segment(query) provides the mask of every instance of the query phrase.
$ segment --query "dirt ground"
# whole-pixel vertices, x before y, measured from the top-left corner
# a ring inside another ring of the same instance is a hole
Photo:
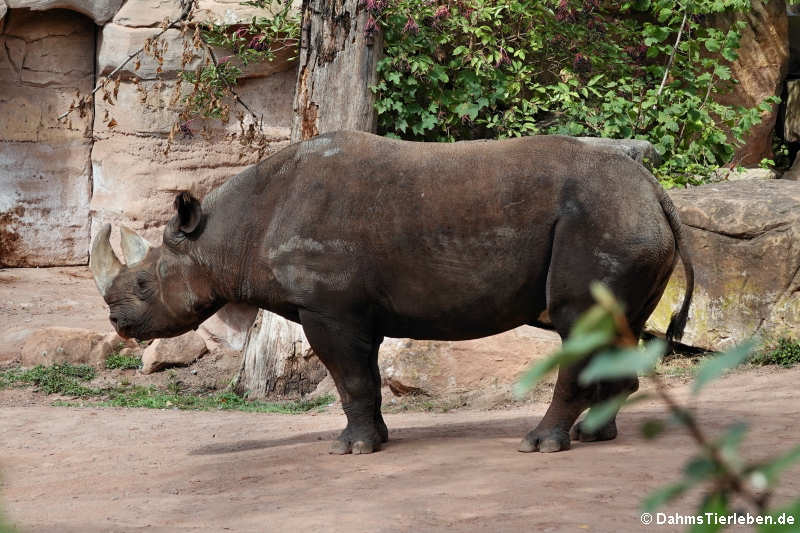
[[[282,415],[224,411],[198,412],[167,410],[50,407],[50,399],[26,390],[8,389],[0,393],[0,507],[21,532],[174,532],[356,531],[373,532],[438,531],[679,531],[685,528],[640,524],[640,502],[646,494],[675,480],[694,449],[686,434],[677,429],[654,441],[645,440],[638,431],[643,422],[664,413],[660,404],[651,400],[632,405],[619,417],[620,437],[614,442],[575,444],[571,451],[555,454],[523,454],[515,451],[520,438],[542,417],[547,403],[540,398],[528,405],[490,410],[457,409],[446,413],[387,412],[391,440],[380,453],[364,456],[332,456],[327,453],[329,442],[345,424],[338,404],[321,413]],[[736,372],[711,385],[696,404],[710,433],[719,435],[731,424],[747,420],[751,428],[743,449],[749,458],[760,459],[796,445],[800,439],[800,369],[753,368]],[[23,276],[11,270],[0,271],[0,350],[11,350],[25,330],[52,325],[108,328],[101,301],[81,269],[49,269]],[[800,467],[785,473],[776,504],[800,494]],[[693,491],[664,511],[690,514],[701,495]],[[686,379],[676,365],[668,379],[676,394],[688,398]]]
[[[544,403],[506,410],[387,414],[391,440],[380,453],[364,456],[328,456],[328,442],[345,423],[338,408],[317,414],[295,415],[97,408],[0,407],[2,493],[8,517],[24,532],[188,531],[192,532],[339,531],[399,532],[412,531],[677,531],[683,528],[640,524],[640,501],[645,494],[674,480],[693,449],[684,433],[676,430],[655,441],[645,441],[636,429],[646,420],[663,412],[660,405],[650,400],[630,407],[620,418],[621,435],[615,442],[576,444],[571,451],[554,454],[522,454],[515,450],[520,438],[544,412]],[[731,375],[711,386],[698,403],[709,431],[719,434],[730,424],[746,419],[752,427],[744,447],[749,458],[760,458],[798,444],[800,411],[799,370],[754,369]],[[800,493],[800,468],[785,473],[778,503]],[[694,492],[665,510],[686,513],[692,510],[700,495]],[[674,389],[684,395],[686,386]]]

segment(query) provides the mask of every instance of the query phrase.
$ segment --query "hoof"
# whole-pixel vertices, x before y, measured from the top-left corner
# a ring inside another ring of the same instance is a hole
[[[367,454],[372,453],[376,451],[375,446],[368,442],[362,441],[356,441],[352,446],[352,452],[354,455],[359,454]]]
[[[350,453],[352,450],[350,444],[347,442],[337,440],[332,443],[329,450],[329,454],[342,455]]]
[[[537,452],[547,453],[570,450],[570,440],[569,436],[565,431],[557,430],[550,430],[546,432],[538,430],[533,430],[524,437],[519,446],[518,450],[524,453]]]
[[[378,441],[363,440],[358,440],[354,442],[347,440],[336,440],[331,445],[329,452],[330,454],[343,455],[351,453],[355,455],[360,454],[369,454],[379,450],[380,449],[380,445]]]
[[[583,442],[590,442],[611,440],[617,437],[617,427],[614,419],[611,421],[594,431],[590,432],[584,429],[582,422],[575,423],[570,432],[570,436],[571,440]]]

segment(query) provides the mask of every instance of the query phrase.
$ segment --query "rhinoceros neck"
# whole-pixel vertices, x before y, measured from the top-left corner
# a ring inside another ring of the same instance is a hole
[[[194,260],[208,271],[213,281],[216,294],[225,301],[251,304],[263,307],[273,291],[272,286],[274,280],[269,266],[264,263],[264,254],[259,252],[263,246],[264,236],[271,219],[275,201],[271,180],[272,168],[278,161],[277,154],[231,178],[207,195],[203,203],[203,211],[206,217],[206,222],[202,236],[197,241],[192,252]]]

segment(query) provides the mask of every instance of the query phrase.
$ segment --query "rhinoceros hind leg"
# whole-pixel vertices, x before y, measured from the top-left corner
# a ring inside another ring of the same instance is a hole
[[[611,440],[615,439],[618,433],[616,423],[616,413],[607,423],[593,431],[589,431],[584,427],[583,420],[576,423],[572,428],[570,432],[571,439],[575,441],[590,442]],[[637,391],[639,386],[639,381],[637,377],[628,378],[601,382],[597,385],[596,394],[596,399],[592,403],[601,403],[622,394],[627,396]]]
[[[380,386],[380,377],[377,364],[378,349],[382,339],[372,333],[368,320],[357,317],[331,319],[316,313],[301,311],[300,316],[302,326],[312,348],[331,374],[338,389],[347,419],[347,425],[329,450],[333,454],[354,454],[371,453],[380,449],[380,445],[388,440],[388,431],[380,412],[381,399]]]
[[[615,417],[599,428],[592,431],[587,431],[583,425],[583,421],[580,421],[573,426],[570,432],[570,438],[575,441],[588,442],[611,440],[615,439],[618,433],[616,424]]]

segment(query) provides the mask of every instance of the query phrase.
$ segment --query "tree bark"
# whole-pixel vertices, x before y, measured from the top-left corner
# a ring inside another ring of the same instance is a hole
[[[370,16],[361,0],[302,0],[301,42],[291,138],[293,142],[308,139],[325,132],[345,129],[375,132],[377,122],[373,93],[369,88],[377,82],[377,63],[382,53],[382,37],[379,27],[370,32],[364,31]],[[312,353],[299,325],[262,310],[250,330],[243,351],[243,361],[234,385],[235,391],[253,398],[297,397],[312,391],[326,375],[325,367]]]

